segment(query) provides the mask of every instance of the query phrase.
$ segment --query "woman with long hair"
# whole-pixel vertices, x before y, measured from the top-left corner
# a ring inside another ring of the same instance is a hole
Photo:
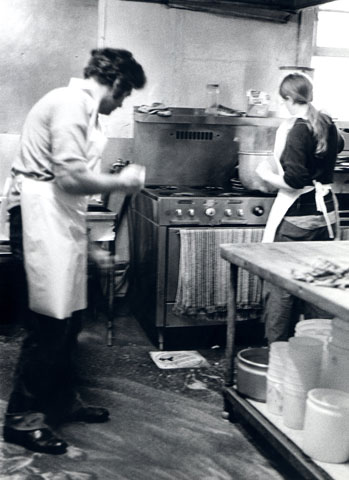
[[[291,117],[281,123],[276,135],[274,153],[277,172],[273,171],[269,163],[265,162],[258,166],[256,173],[264,183],[266,191],[277,190],[278,192],[267,222],[262,242],[309,241],[332,240],[338,234],[336,200],[331,188],[337,154],[344,148],[344,141],[330,116],[318,110],[312,105],[313,95],[313,87],[311,79],[304,74],[294,73],[286,76],[280,84],[279,92]],[[292,336],[301,312],[306,317],[319,315],[320,311],[315,311],[308,305],[279,288],[266,284],[264,291],[265,302],[264,317],[267,339],[269,344],[275,341],[286,340]]]

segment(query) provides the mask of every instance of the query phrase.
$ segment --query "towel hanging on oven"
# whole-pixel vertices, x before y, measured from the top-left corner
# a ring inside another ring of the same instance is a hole
[[[204,315],[208,317],[225,317],[227,313],[228,292],[230,281],[230,264],[221,258],[219,246],[224,243],[241,243],[260,242],[262,238],[263,228],[259,227],[253,228],[235,228],[212,228],[180,229],[180,258],[178,283],[175,304],[173,308],[175,313],[181,315]],[[238,278],[237,305],[238,310],[261,309],[261,281],[255,276],[239,268]]]

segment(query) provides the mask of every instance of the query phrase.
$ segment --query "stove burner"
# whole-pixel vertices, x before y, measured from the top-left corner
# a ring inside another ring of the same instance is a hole
[[[225,192],[217,194],[217,197],[223,197],[240,196],[241,194],[241,192],[235,191],[237,192],[232,191],[230,192]]]
[[[146,187],[144,188],[159,190],[177,190],[178,188],[177,186],[171,185],[146,185]]]
[[[170,194],[171,197],[182,197],[180,196],[186,197],[190,197],[195,196],[194,193],[190,192],[175,192]]]
[[[248,197],[260,197],[275,196],[275,194],[270,194],[249,190],[244,187],[239,180],[231,179],[228,187],[211,185],[195,185],[191,186],[185,185],[145,185],[145,191],[148,190],[149,194],[152,194],[156,197],[205,197],[210,198],[215,197],[219,198]]]
[[[190,188],[195,189],[196,189],[209,192],[213,192],[220,191],[224,190],[223,187],[217,186],[195,186]]]

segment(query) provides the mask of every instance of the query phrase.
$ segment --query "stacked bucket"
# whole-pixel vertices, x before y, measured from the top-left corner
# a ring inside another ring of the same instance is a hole
[[[322,377],[324,359],[326,358],[327,346],[331,337],[331,320],[323,319],[313,319],[299,322],[296,327],[295,336],[290,338],[288,342],[284,341],[274,342],[270,344],[269,361],[267,376],[267,385],[266,404],[269,412],[278,415],[282,415],[284,424],[290,428],[299,429],[303,428],[306,398],[309,390],[320,387],[325,387]]]
[[[320,378],[320,382],[319,386],[323,387],[327,387],[327,381],[325,377],[327,376],[329,357],[328,347],[331,340],[333,327],[333,319],[320,319],[315,319],[303,320],[297,323],[295,330],[295,336],[309,336],[313,338],[317,338],[323,342],[323,356],[322,361]]]
[[[295,429],[303,429],[307,393],[311,389],[328,386],[323,379],[324,368],[328,373],[328,346],[331,340],[333,319],[310,319],[298,322],[295,329],[295,336],[286,341],[273,342],[270,346],[269,361],[267,376],[267,389],[266,400],[268,411],[273,414],[282,415],[285,426]]]
[[[339,319],[313,319],[301,321],[296,325],[295,336],[290,338],[287,342],[275,342],[270,345],[269,362],[267,376],[267,392],[266,399],[268,411],[273,414],[282,415],[284,425],[290,428],[303,431],[303,449],[306,454],[319,461],[331,463],[341,463],[349,461],[349,324]]]
[[[307,394],[309,390],[318,387],[320,383],[323,347],[323,343],[320,339],[303,336],[289,338],[289,346],[285,372],[283,398],[283,421],[285,426],[295,429],[302,429],[303,427]]]
[[[318,338],[324,342],[326,345],[330,339],[332,333],[333,319],[310,319],[308,320],[303,320],[297,323],[295,329],[295,336],[308,336]]]
[[[324,370],[324,377],[323,386],[329,388],[337,389],[349,393],[349,323],[337,318],[333,319],[332,332],[332,336],[327,347],[327,361]]]
[[[271,343],[269,353],[269,362],[267,374],[267,384],[266,401],[269,412],[278,415],[282,415],[283,407],[283,398],[284,378],[286,362],[286,358],[288,350],[288,342],[284,341],[279,341]]]

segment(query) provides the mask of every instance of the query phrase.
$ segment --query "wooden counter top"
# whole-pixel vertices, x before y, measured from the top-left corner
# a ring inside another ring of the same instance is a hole
[[[245,268],[251,272],[301,298],[317,305],[333,315],[349,321],[349,290],[317,286],[305,282],[294,280],[292,276],[292,269],[301,267],[310,266],[316,257],[321,257],[332,261],[344,267],[349,267],[349,241],[340,241],[330,242],[325,241],[321,242],[284,242],[249,244],[221,244],[221,256],[232,264]]]

